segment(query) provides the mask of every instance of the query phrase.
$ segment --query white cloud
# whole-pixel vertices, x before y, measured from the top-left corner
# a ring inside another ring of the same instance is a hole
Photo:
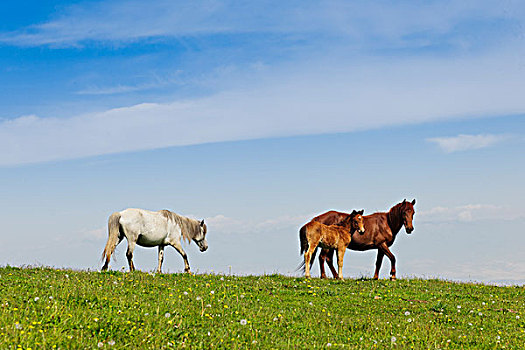
[[[487,220],[514,220],[520,218],[525,218],[525,209],[521,208],[515,208],[497,205],[481,204],[469,204],[461,206],[447,207],[438,206],[425,211],[419,211],[417,214],[417,220],[423,223],[439,223],[462,222],[469,222]]]
[[[265,232],[276,229],[280,230],[285,229],[296,229],[296,232],[305,223],[315,216],[315,214],[291,216],[289,215],[285,215],[260,221],[256,221],[252,220],[231,218],[221,214],[213,217],[206,218],[205,220],[210,231],[216,232],[220,234],[243,235]]]
[[[461,151],[479,149],[488,147],[505,140],[510,137],[507,135],[482,134],[474,135],[460,134],[460,135],[452,137],[443,137],[431,138],[427,139],[427,141],[435,143],[446,153],[451,153]]]
[[[525,261],[519,258],[511,259],[513,261],[497,259],[489,259],[485,258],[478,261],[466,261],[460,258],[449,258],[447,259],[421,259],[412,261],[410,265],[413,273],[419,276],[423,276],[426,278],[441,278],[464,281],[479,281],[487,283],[506,284],[524,284],[525,282],[522,278],[525,274]],[[439,265],[439,271],[435,268]]]
[[[85,239],[89,241],[99,241],[104,239],[107,238],[107,228],[103,227],[95,229],[87,230],[80,232],[80,235]]]
[[[212,96],[168,103],[145,103],[93,113],[72,116],[68,118],[40,117],[33,115],[0,121],[0,149],[10,151],[0,153],[0,165],[13,165],[184,145],[214,142],[299,135],[344,132],[461,117],[476,117],[525,113],[525,101],[519,93],[525,89],[525,68],[515,61],[517,53],[465,58],[460,59],[409,59],[369,60],[365,58],[350,62],[328,60],[275,68],[271,71],[264,71],[264,77],[246,87],[220,92]],[[252,71],[236,79],[241,82],[250,81]]]

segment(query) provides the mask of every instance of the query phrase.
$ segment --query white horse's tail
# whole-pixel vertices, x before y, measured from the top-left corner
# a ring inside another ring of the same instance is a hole
[[[120,222],[121,215],[119,212],[115,212],[109,217],[108,224],[108,239],[102,255],[102,260],[106,259],[104,265],[102,268],[103,271],[108,269],[109,264],[111,255],[112,255],[116,247],[120,240]]]

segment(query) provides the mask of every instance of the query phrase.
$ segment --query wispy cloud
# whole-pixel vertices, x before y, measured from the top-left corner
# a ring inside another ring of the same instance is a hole
[[[392,4],[388,2],[374,2],[360,1],[356,2],[338,1],[323,2],[313,1],[272,1],[240,2],[203,0],[190,2],[161,0],[147,3],[135,0],[131,1],[109,1],[80,3],[66,8],[47,22],[34,25],[11,32],[0,34],[0,42],[20,46],[52,45],[57,46],[78,46],[90,41],[101,42],[134,42],[150,38],[193,36],[206,34],[259,32],[274,33],[323,33],[352,39],[356,45],[363,45],[363,38],[370,38],[396,46],[417,45],[417,41],[407,41],[408,36],[424,34],[432,36],[453,33],[460,22],[474,20],[478,23],[505,20],[515,23],[522,20],[525,7],[518,2],[507,3],[503,6],[495,6],[492,1],[456,1]],[[461,41],[464,46],[470,37],[466,36]],[[429,41],[421,40],[418,45],[427,45]]]
[[[378,60],[350,65],[330,61],[275,68],[257,83],[217,93],[211,96],[167,103],[145,103],[67,118],[40,117],[33,115],[0,121],[0,149],[11,150],[0,154],[0,165],[12,165],[183,145],[284,136],[344,132],[461,117],[476,117],[525,113],[525,101],[519,92],[525,88],[525,71],[515,62],[513,54],[509,56],[466,57],[462,59],[407,60],[401,59],[384,61]],[[250,71],[238,81],[249,81]],[[491,137],[488,144],[496,142]]]
[[[447,153],[451,153],[461,151],[480,149],[488,147],[494,145],[503,141],[509,138],[509,135],[505,135],[483,134],[473,135],[462,134],[452,137],[446,137],[428,138],[427,141],[437,144],[443,151]]]
[[[119,84],[112,86],[106,86],[92,85],[76,92],[79,95],[104,95],[123,94],[125,93],[156,89],[174,84],[183,84],[182,80],[180,77],[182,71],[178,70],[162,77],[156,74],[147,76],[137,77],[143,81],[133,84]]]

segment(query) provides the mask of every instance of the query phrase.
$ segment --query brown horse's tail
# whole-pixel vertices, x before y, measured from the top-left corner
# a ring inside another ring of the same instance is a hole
[[[308,241],[306,235],[306,226],[308,225],[303,225],[300,229],[299,233],[300,243],[300,254],[303,255],[308,249]]]
[[[307,225],[303,225],[305,226],[302,226],[299,232],[300,244],[300,254],[302,255],[307,251],[309,246],[308,241],[306,236],[307,230]],[[300,271],[304,272],[305,270],[305,265],[304,258],[303,260],[296,269],[296,271],[302,270]],[[317,251],[317,247],[313,253],[311,258],[310,267],[312,266],[316,256]]]
[[[119,212],[115,212],[109,217],[108,224],[108,239],[106,245],[102,254],[102,260],[106,259],[104,265],[102,268],[103,271],[108,269],[110,258],[120,240],[120,222],[121,215]]]

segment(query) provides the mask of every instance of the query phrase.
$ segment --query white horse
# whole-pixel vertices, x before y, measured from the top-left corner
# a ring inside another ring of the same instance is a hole
[[[128,260],[130,271],[134,271],[135,269],[132,259],[134,249],[136,244],[146,247],[151,247],[158,246],[158,267],[157,271],[160,273],[163,260],[165,246],[170,245],[176,249],[184,259],[185,267],[185,272],[190,272],[190,267],[188,261],[186,252],[182,249],[181,241],[183,236],[189,243],[192,240],[196,243],[202,253],[208,249],[208,245],[205,237],[208,229],[203,220],[201,221],[184,217],[167,210],[161,210],[156,212],[140,209],[129,208],[122,211],[113,213],[109,218],[108,223],[108,239],[101,259],[106,259],[102,270],[104,271],[108,269],[110,258],[117,245],[126,237],[128,244],[128,248],[126,254]]]

